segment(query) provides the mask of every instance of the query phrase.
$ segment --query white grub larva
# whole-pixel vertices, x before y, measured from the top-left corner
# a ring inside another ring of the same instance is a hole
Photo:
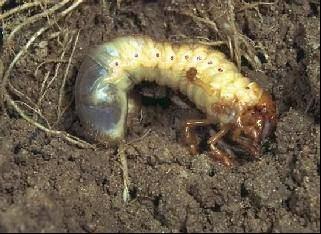
[[[238,144],[253,155],[258,155],[261,141],[271,133],[275,124],[276,108],[271,96],[260,88],[256,83],[252,82],[241,74],[233,63],[227,60],[224,54],[199,44],[174,44],[167,42],[158,42],[147,36],[128,36],[114,39],[92,50],[86,57],[82,64],[77,78],[75,94],[76,100],[76,110],[82,123],[95,138],[100,141],[116,142],[125,137],[128,99],[127,95],[129,90],[136,84],[144,80],[155,82],[159,85],[165,85],[186,95],[196,106],[206,114],[207,118],[203,120],[195,120],[187,121],[184,129],[186,141],[192,154],[198,153],[196,137],[193,132],[194,127],[212,124],[218,124],[220,131],[208,140],[210,151],[214,158],[226,165],[231,165],[232,161],[226,150],[218,148],[217,143],[228,132],[231,140]]]

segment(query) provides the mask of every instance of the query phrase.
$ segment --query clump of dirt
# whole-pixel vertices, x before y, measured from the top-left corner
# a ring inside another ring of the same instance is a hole
[[[123,200],[123,174],[116,148],[99,147],[95,149],[82,148],[70,143],[63,135],[51,136],[23,119],[9,103],[0,108],[0,232],[320,232],[320,45],[320,1],[276,1],[272,4],[249,1],[209,1],[175,0],[167,1],[139,0],[123,0],[119,1],[98,1],[81,4],[63,19],[59,20],[34,42],[25,54],[12,69],[10,76],[10,85],[23,92],[25,97],[10,88],[10,95],[31,118],[49,127],[82,137],[82,130],[76,115],[73,102],[73,89],[79,66],[87,49],[116,36],[138,33],[172,41],[206,38],[208,42],[226,39],[231,33],[220,22],[222,16],[231,21],[231,12],[225,12],[225,4],[232,4],[237,33],[230,37],[235,50],[239,38],[244,38],[237,55],[242,55],[242,72],[261,83],[275,97],[278,107],[278,125],[273,138],[266,143],[260,160],[242,160],[240,164],[232,168],[227,168],[213,161],[204,150],[196,157],[191,156],[181,141],[181,126],[185,119],[203,116],[193,105],[179,105],[175,93],[162,90],[161,94],[149,95],[151,86],[144,90],[145,83],[135,90],[144,95],[142,111],[132,118],[132,124],[128,132],[128,140],[139,139],[125,149],[130,182],[129,191],[131,199],[127,204]],[[13,58],[39,28],[44,25],[43,21],[38,21],[15,35],[15,44],[7,44],[6,39],[16,24],[2,24],[4,40],[1,58],[4,64],[5,72]],[[23,100],[30,104],[26,97],[37,103],[46,116],[32,115],[32,110],[18,102]],[[13,14],[7,22],[25,22],[25,14]],[[21,5],[21,1],[13,1],[13,5],[3,5],[2,13]],[[32,17],[45,7],[41,5],[28,12],[27,17]],[[260,48],[256,51],[259,61],[245,59],[255,53],[249,46]],[[223,46],[222,50],[228,54],[228,48]],[[252,68],[261,65],[258,71]],[[61,101],[61,110],[56,108]],[[209,21],[218,24],[216,28]]]

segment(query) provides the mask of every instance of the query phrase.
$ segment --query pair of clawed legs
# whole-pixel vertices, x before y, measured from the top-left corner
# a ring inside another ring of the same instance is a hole
[[[214,159],[215,160],[220,162],[226,166],[231,166],[232,164],[232,159],[228,154],[217,147],[217,142],[221,139],[227,134],[230,129],[230,125],[226,125],[222,127],[222,129],[209,139],[208,142],[211,151],[210,152]],[[198,152],[198,144],[193,128],[212,124],[213,123],[209,120],[206,119],[202,120],[190,120],[186,121],[184,130],[186,143],[187,143],[190,148],[190,152],[195,156]]]
[[[221,128],[219,132],[218,132],[207,141],[210,147],[210,153],[216,161],[220,162],[226,166],[230,166],[233,164],[233,160],[226,152],[222,150],[217,147],[217,143],[232,129],[232,124],[226,124]],[[212,124],[212,121],[206,119],[203,120],[190,120],[186,121],[184,130],[186,142],[190,148],[190,152],[194,155],[198,153],[198,143],[196,137],[194,133],[193,128],[202,126],[206,126]],[[251,153],[253,155],[257,155],[258,151],[257,147],[256,147],[246,140],[241,138],[240,138],[239,134],[232,134],[232,140],[234,141]]]

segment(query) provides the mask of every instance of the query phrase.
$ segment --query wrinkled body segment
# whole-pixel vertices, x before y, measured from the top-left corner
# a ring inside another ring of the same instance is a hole
[[[84,61],[80,69],[76,85],[76,109],[81,120],[97,139],[115,141],[123,138],[125,134],[127,113],[127,93],[136,84],[144,80],[155,82],[159,85],[165,85],[184,94],[201,110],[207,115],[206,123],[217,123],[220,127],[229,126],[229,130],[235,135],[260,134],[260,139],[269,132],[271,127],[274,123],[275,107],[271,97],[256,84],[241,74],[233,63],[227,60],[223,53],[198,44],[174,44],[167,42],[157,42],[148,37],[142,36],[130,36],[117,38],[98,47],[91,51]],[[240,129],[245,124],[256,125],[254,129]],[[250,112],[252,112],[254,123],[250,117],[245,117]],[[263,126],[268,121],[268,126]],[[246,131],[253,131],[247,134]],[[260,125],[256,122],[260,120]],[[186,129],[187,133],[191,130]]]

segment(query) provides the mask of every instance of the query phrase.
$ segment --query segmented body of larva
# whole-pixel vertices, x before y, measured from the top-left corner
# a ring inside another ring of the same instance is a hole
[[[233,140],[255,155],[258,151],[259,144],[263,138],[269,135],[275,123],[275,106],[270,95],[261,89],[257,83],[251,81],[240,73],[235,65],[227,59],[223,53],[199,44],[175,44],[167,42],[158,42],[146,36],[128,36],[114,39],[92,50],[84,61],[80,69],[76,85],[76,109],[81,120],[90,132],[98,139],[104,141],[117,141],[125,136],[128,100],[127,93],[136,84],[144,80],[153,81],[160,85],[165,85],[184,94],[201,110],[208,116],[205,120],[199,120],[187,121],[185,129],[186,140],[190,147],[192,153],[197,153],[197,143],[191,127],[217,123],[221,129],[219,133],[210,139],[209,142],[213,156],[228,166],[231,162],[230,158],[216,146],[217,141],[230,131]]]

